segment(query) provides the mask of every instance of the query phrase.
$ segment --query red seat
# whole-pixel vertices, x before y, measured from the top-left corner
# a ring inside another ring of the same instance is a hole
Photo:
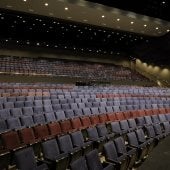
[[[134,118],[138,117],[138,111],[134,110],[135,111],[131,111],[131,115],[133,119]]]
[[[145,116],[145,111],[143,110],[138,110],[138,116],[142,117]]]
[[[48,129],[46,125],[39,125],[34,127],[33,127],[36,139],[41,139],[39,140],[46,139],[50,138],[50,135]]]
[[[62,133],[66,133],[72,131],[72,126],[70,120],[62,120],[64,121],[60,121],[60,125],[61,127]]]
[[[98,115],[100,122],[101,123],[106,123],[108,120],[107,114],[100,114]]]
[[[56,136],[61,134],[62,133],[61,128],[59,122],[51,122],[53,123],[49,123],[47,126],[49,130],[50,135],[52,136]]]
[[[162,114],[166,114],[166,112],[165,108],[159,108],[159,113]]]
[[[78,130],[82,129],[82,127],[83,127],[81,122],[80,119],[81,118],[73,118],[75,119],[71,119],[71,124],[73,128],[73,129],[77,129]]]
[[[147,109],[146,111],[145,109],[145,113],[148,117],[149,116],[153,115],[152,109]]]
[[[131,112],[129,111],[125,112],[123,112],[125,119],[130,119],[131,117]]]
[[[153,114],[159,114],[159,109],[152,109]]]
[[[124,120],[125,118],[123,112],[118,112],[116,113],[115,114],[117,119],[120,120]]]
[[[90,116],[90,120],[93,126],[94,125],[101,123],[100,122],[98,115],[92,115],[94,116]]]
[[[166,108],[166,113],[170,113],[170,108]]]
[[[115,113],[108,113],[107,115],[108,121],[111,121],[112,122],[117,120]]]
[[[21,129],[19,132],[19,133],[21,137],[22,142],[25,144],[33,144],[41,140],[35,139],[35,136],[32,128],[23,128],[25,129]]]
[[[83,126],[85,128],[92,126],[91,122],[89,117],[85,116],[87,117],[81,117],[80,119]]]
[[[22,145],[18,134],[16,131],[11,131],[9,132],[8,132],[1,134],[1,137],[3,145],[5,150],[13,150],[18,149],[24,146],[23,143]]]

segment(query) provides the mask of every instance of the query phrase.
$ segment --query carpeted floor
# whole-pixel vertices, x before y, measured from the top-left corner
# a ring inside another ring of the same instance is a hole
[[[170,137],[166,137],[168,138],[163,139],[154,149],[146,160],[138,169],[139,170],[170,170]]]

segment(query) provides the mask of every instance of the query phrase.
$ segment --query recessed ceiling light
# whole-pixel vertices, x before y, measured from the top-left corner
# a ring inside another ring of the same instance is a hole
[[[38,46],[41,44],[39,43],[35,44]]]
[[[167,32],[169,32],[170,30],[168,28]]]
[[[145,27],[147,27],[146,23],[144,26]]]
[[[25,2],[28,0],[23,0]]]
[[[73,18],[69,16],[70,17],[66,17],[69,19]]]
[[[118,19],[117,17],[117,21],[120,21],[119,17]]]
[[[131,23],[132,24],[134,24],[133,20]]]
[[[48,6],[48,3],[43,4],[46,6]]]
[[[89,21],[85,19],[82,21],[86,22]]]
[[[157,30],[160,28],[156,27],[156,31]]]
[[[162,4],[165,4],[165,1],[162,1]]]
[[[68,7],[65,7],[65,10],[68,10]]]
[[[102,19],[103,18],[106,16],[102,15]]]

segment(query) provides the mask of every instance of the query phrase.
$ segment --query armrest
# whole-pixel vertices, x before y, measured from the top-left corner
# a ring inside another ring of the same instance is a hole
[[[108,161],[106,162],[110,162],[116,165],[116,164],[121,165],[122,163],[115,160],[109,159],[105,159]]]

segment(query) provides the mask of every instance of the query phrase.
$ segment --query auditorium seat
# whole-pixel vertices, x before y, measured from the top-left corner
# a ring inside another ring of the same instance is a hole
[[[170,133],[170,126],[169,122],[163,122],[162,124],[164,133],[167,135],[169,135]]]
[[[154,124],[159,123],[160,123],[159,118],[158,120],[158,115],[153,115],[151,116],[152,120],[152,121]]]
[[[113,164],[104,162],[103,164],[101,163],[98,155],[98,151],[96,149],[90,152],[85,155],[88,167],[88,170],[95,170],[93,169],[100,170],[114,170],[114,166]]]
[[[122,130],[120,126],[119,122],[111,122],[110,125],[111,128],[111,132],[115,133],[115,135],[122,135],[126,133],[126,131]]]
[[[118,157],[118,153],[117,153],[115,145],[113,141],[110,141],[106,143],[106,145],[105,143],[103,147],[104,151],[104,154],[107,162],[109,162],[115,164],[117,170],[118,169],[127,169],[128,165],[128,160],[127,155],[123,154],[119,156]]]
[[[24,116],[20,117],[21,122],[22,126],[29,127],[36,125],[35,124],[31,115],[29,116]]]
[[[80,117],[80,119],[84,128],[91,127],[92,125],[89,117],[85,116],[86,117]]]
[[[63,120],[67,119],[66,118],[64,111],[59,111],[55,112],[55,113],[57,121]]]
[[[73,118],[75,116],[73,110],[69,109],[67,109],[66,111],[65,109],[65,114],[66,118]]]
[[[8,129],[7,124],[5,120],[0,120],[0,134],[3,132],[8,131]]]
[[[69,157],[68,153],[61,153],[58,145],[56,139],[51,139],[41,143],[43,155],[43,157],[47,163],[51,170],[52,169],[56,169],[63,170],[67,169],[69,162]]]
[[[135,120],[138,127],[142,127],[146,125],[146,123],[144,117],[137,117]]]
[[[128,145],[137,149],[138,156],[138,160],[139,160],[138,162],[142,160],[146,158],[147,154],[148,154],[147,143],[139,143],[139,142],[135,133],[136,132],[131,132],[127,134],[128,144]]]
[[[83,127],[79,117],[75,117],[77,118],[73,118],[69,121],[71,121],[71,126],[72,124],[73,129],[79,130],[83,129]]]
[[[21,143],[19,136],[17,132],[18,131],[11,131],[1,134],[1,139],[3,147],[1,147],[2,150],[0,151],[2,154],[3,150],[7,150],[11,151],[12,150],[14,151],[23,147],[25,147],[25,145]]]
[[[23,115],[28,116],[30,116],[34,114],[33,111],[32,107],[24,107],[22,108],[23,114]]]
[[[84,115],[86,116],[90,116],[92,114],[90,108],[83,108],[82,110]]]
[[[22,116],[22,112],[21,108],[12,108],[11,110],[10,108],[11,116],[16,117],[21,117]]]
[[[45,139],[45,140],[52,137],[51,136],[49,133],[48,129],[46,125],[36,125],[38,126],[34,126],[33,128],[36,139],[40,139],[41,140]]]
[[[133,129],[134,128],[130,128],[127,120],[122,120],[120,121],[119,121],[121,129],[122,130],[127,133],[128,132],[132,131]]]
[[[152,116],[144,116],[144,119],[146,123],[146,125],[152,125],[153,123],[151,117]]]
[[[5,120],[11,118],[10,111],[9,109],[2,109],[4,110],[0,110],[0,119],[4,119]]]
[[[34,123],[37,124],[45,124],[46,123],[45,119],[44,114],[34,114],[33,117]]]
[[[15,109],[16,108],[20,108],[24,107],[24,101],[18,101],[14,102]]]
[[[88,140],[85,140],[81,131],[77,131],[75,132],[74,132],[69,135],[71,135],[72,143],[73,141],[73,146],[77,147],[75,146],[77,146],[82,148],[83,152],[83,154],[85,154],[93,149],[93,142]]]
[[[88,170],[87,164],[85,158],[84,157],[80,157],[80,158],[76,160],[70,164],[70,169],[73,170],[81,170],[79,169],[84,170]]]
[[[27,145],[30,144],[28,145],[33,145],[41,141],[39,140],[41,139],[36,139],[32,128],[26,128],[19,130],[19,134],[21,138],[22,143],[25,143],[23,144]]]
[[[137,125],[135,119],[128,119],[127,122],[128,120],[129,127],[133,130],[137,129]]]
[[[154,147],[154,143],[153,138],[146,138],[144,133],[143,129],[137,129],[135,132],[139,143],[142,144],[146,145],[148,150],[147,149],[147,154],[148,154],[152,151]]]
[[[10,118],[8,119],[7,120],[7,124],[9,129],[17,129],[15,130],[23,128],[25,126],[22,126],[19,118]]]
[[[100,152],[101,152],[103,148],[102,148],[104,143],[106,142],[106,136],[99,136],[98,132],[96,128],[97,127],[91,127],[86,129],[87,133],[87,138],[92,141],[94,142],[94,146],[96,149],[97,147]]]
[[[21,170],[29,170],[31,169],[34,170],[32,169],[37,170],[48,170],[48,169],[47,165],[43,163],[44,164],[37,165],[33,149],[30,147],[23,149],[15,152],[14,154],[16,162],[17,168]]]
[[[58,142],[60,150],[62,153],[68,153],[70,157],[70,162],[71,162],[79,158],[82,154],[82,152],[81,147],[75,146],[77,147],[74,147],[72,141],[71,142],[71,137],[69,135],[66,135],[58,137]]]
[[[119,137],[115,139],[114,140],[114,141],[118,155],[127,155],[128,157],[128,169],[132,169],[135,164],[135,163],[137,160],[137,151],[136,149],[125,145],[125,139],[124,141],[123,137]]]
[[[96,127],[99,137],[105,137],[108,139],[106,140],[110,140],[114,139],[115,135],[114,133],[110,133],[107,128],[105,124],[100,124],[96,126]]]
[[[83,114],[82,109],[74,109],[74,112],[75,116],[79,116],[77,117],[82,116],[83,116]]]
[[[43,109],[45,113],[48,113],[51,112],[49,113],[53,112],[53,109],[51,105],[44,105]]]
[[[71,121],[69,120],[63,120],[59,122],[61,123],[60,124],[62,132],[63,133],[72,132],[73,130],[71,123]]]
[[[61,134],[62,132],[59,122],[51,122],[53,123],[48,123],[47,125],[50,135],[55,137],[56,136],[62,135]]]

